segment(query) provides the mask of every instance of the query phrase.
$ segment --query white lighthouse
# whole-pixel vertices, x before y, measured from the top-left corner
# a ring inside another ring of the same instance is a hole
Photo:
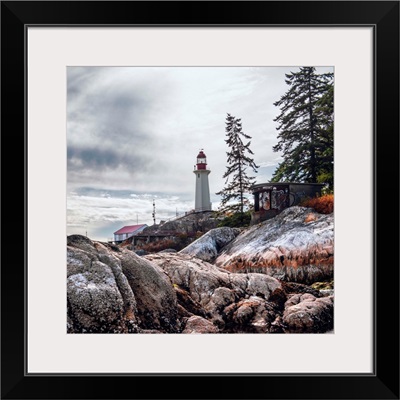
[[[197,163],[194,167],[194,172],[196,176],[195,206],[195,211],[208,211],[212,209],[211,205],[210,196],[209,184],[208,177],[211,171],[207,169],[207,161],[206,156],[202,149],[197,156]]]

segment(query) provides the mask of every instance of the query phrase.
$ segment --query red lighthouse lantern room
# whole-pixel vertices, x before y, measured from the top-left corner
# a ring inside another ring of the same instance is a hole
[[[202,149],[197,156],[197,170],[206,170],[207,163],[206,159],[206,155],[204,153]]]

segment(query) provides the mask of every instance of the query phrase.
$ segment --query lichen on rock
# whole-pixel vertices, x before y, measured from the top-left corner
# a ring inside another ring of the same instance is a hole
[[[314,213],[309,218],[310,210],[302,207],[291,207],[272,219],[243,230],[226,227],[212,229],[180,252],[170,251],[138,255],[125,246],[118,246],[91,240],[81,235],[72,235],[67,237],[67,333],[144,333],[148,334],[183,333],[321,333],[333,330],[333,280],[331,289],[315,282],[327,282],[333,278],[333,216]]]
[[[311,284],[316,281],[320,281],[332,278],[333,274],[334,250],[333,214],[320,214],[313,212],[313,218],[308,218],[311,209],[298,206],[294,206],[286,209],[274,218],[253,226],[245,230],[220,251],[214,262],[215,265],[233,272],[260,272],[277,278],[281,280]]]

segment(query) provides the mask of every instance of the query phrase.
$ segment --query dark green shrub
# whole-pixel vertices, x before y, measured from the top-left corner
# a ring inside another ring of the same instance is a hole
[[[231,227],[245,227],[249,226],[251,219],[251,213],[252,212],[248,211],[243,213],[240,213],[240,212],[229,215],[224,218],[218,225],[218,227],[222,227],[226,226]]]

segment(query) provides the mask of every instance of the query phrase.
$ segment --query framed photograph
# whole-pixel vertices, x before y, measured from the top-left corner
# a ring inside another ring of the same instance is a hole
[[[250,2],[190,1],[145,1],[35,2],[3,1],[1,6],[3,190],[1,392],[3,399],[230,399],[399,399],[399,262],[398,258],[399,106],[399,1],[266,1]],[[305,255],[297,250],[309,240],[307,226],[311,226],[315,249]],[[268,242],[268,252],[248,250]]]

